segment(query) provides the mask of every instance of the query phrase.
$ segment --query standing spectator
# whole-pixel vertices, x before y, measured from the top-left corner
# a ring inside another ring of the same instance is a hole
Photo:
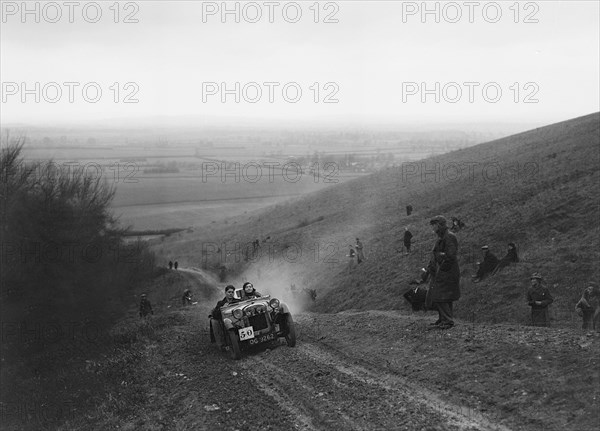
[[[349,257],[348,268],[348,272],[352,272],[351,271],[354,265],[354,258],[356,257],[356,253],[352,245],[349,245],[349,253],[345,256]]]
[[[168,264],[169,269],[171,270],[173,267],[173,262],[171,261],[169,261]]]
[[[590,282],[587,288],[583,292],[582,296],[575,308],[577,313],[583,318],[583,322],[582,329],[586,330],[589,329],[600,329],[598,326],[598,320],[600,317],[600,290],[595,282]],[[594,319],[595,313],[597,317]]]
[[[511,242],[512,243],[508,243],[508,249],[507,253],[499,262],[496,268],[493,272],[492,275],[496,274],[498,272],[503,268],[513,263],[518,263],[519,261],[517,250],[515,244]]]
[[[356,238],[356,247],[355,245],[356,250],[357,260],[357,264],[359,264],[364,260],[365,260],[363,251],[363,247],[362,242],[358,239],[360,238]]]
[[[178,268],[178,263],[176,260],[174,263],[174,269],[177,270]]]
[[[489,246],[485,245],[481,247],[483,254],[483,261],[479,263],[478,270],[474,278],[474,282],[476,283],[480,281],[495,270],[498,264],[498,259],[494,254],[489,251]]]
[[[548,306],[553,302],[553,298],[550,293],[547,287],[543,285],[543,278],[539,273],[535,273],[530,277],[531,285],[527,293],[527,297],[528,305],[531,306],[531,317],[533,326],[548,326]]]
[[[406,249],[406,254],[408,255],[410,252],[411,245],[411,241],[413,236],[411,232],[409,230],[409,226],[405,227],[404,237],[403,239],[404,245]]]
[[[406,206],[406,212],[407,216],[410,216],[413,210],[412,204],[411,206],[410,204]]]
[[[437,321],[431,324],[432,328],[447,329],[454,327],[453,316],[453,301],[460,299],[460,271],[457,257],[458,243],[456,236],[448,230],[446,219],[442,215],[434,217],[430,221],[434,232],[437,236],[437,240],[434,246],[431,259],[428,266],[427,271],[431,278],[426,301],[427,308],[432,309],[437,309],[439,316]]]
[[[153,314],[153,310],[150,302],[147,298],[147,294],[142,294],[141,297],[139,312],[139,316],[141,317],[145,317],[149,314]]]

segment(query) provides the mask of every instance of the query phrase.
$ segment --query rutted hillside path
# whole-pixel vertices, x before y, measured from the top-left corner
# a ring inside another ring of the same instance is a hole
[[[475,415],[467,408],[443,401],[433,393],[408,383],[406,379],[377,367],[357,365],[351,358],[351,352],[337,352],[325,347],[303,329],[311,325],[312,318],[306,314],[296,316],[300,336],[296,348],[288,348],[283,341],[269,348],[246,353],[240,361],[232,361],[227,354],[219,351],[210,342],[207,326],[207,317],[211,303],[206,303],[200,299],[202,303],[183,312],[180,324],[171,327],[170,333],[163,342],[153,347],[156,360],[161,361],[162,376],[157,376],[156,399],[171,407],[156,405],[151,410],[166,416],[161,422],[165,425],[172,424],[178,429],[261,430],[265,429],[328,430],[404,430],[427,429],[462,430],[505,430],[509,428],[493,425],[481,415]],[[186,278],[195,278],[196,283],[205,286],[215,281],[198,269],[182,269],[181,274]],[[144,423],[144,428],[152,424]]]
[[[179,270],[183,278],[197,286],[194,306],[168,312],[161,318],[168,323],[162,326],[154,342],[145,346],[144,362],[130,384],[138,385],[146,394],[145,402],[138,407],[139,414],[119,423],[119,429],[230,430],[579,430],[593,429],[598,418],[594,400],[575,409],[565,401],[577,401],[578,394],[559,394],[560,402],[553,405],[552,396],[540,396],[539,391],[550,394],[560,389],[560,382],[576,377],[593,393],[598,381],[597,364],[599,338],[526,328],[521,331],[497,325],[475,329],[462,324],[446,332],[426,331],[430,317],[403,316],[396,312],[349,312],[327,315],[304,313],[295,315],[299,341],[294,349],[284,343],[246,353],[236,362],[210,344],[207,320],[215,296],[220,296],[210,276],[197,269]],[[564,356],[576,347],[579,360]],[[532,379],[546,388],[530,388]],[[577,389],[583,399],[587,399],[583,389]],[[589,373],[586,382],[579,373]],[[589,361],[589,371],[582,369]]]

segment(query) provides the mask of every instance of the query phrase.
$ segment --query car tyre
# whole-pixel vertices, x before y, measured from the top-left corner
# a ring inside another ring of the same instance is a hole
[[[285,338],[288,346],[291,347],[295,347],[296,343],[296,334],[295,325],[291,314],[287,314],[286,317],[285,323],[286,329],[286,333]]]
[[[238,339],[237,336],[233,330],[231,330],[227,332],[229,332],[229,336],[231,344],[230,351],[231,358],[235,360],[239,360],[241,357],[241,352]]]

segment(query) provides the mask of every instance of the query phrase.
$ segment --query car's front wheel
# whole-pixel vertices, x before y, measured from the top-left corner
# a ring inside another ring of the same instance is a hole
[[[287,314],[285,322],[286,332],[285,338],[288,346],[291,347],[295,347],[296,343],[296,335],[295,324],[294,322],[291,314]]]
[[[238,339],[235,330],[230,330],[228,331],[231,344],[230,348],[230,352],[231,358],[235,360],[239,360],[241,357],[241,352]]]

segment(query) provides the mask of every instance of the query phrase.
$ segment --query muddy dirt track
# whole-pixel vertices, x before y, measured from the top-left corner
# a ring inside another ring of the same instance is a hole
[[[161,428],[186,429],[255,430],[271,429],[326,430],[504,430],[509,428],[496,426],[469,408],[443,401],[433,393],[410,383],[406,379],[375,366],[362,364],[352,359],[352,351],[337,352],[325,347],[302,329],[311,322],[311,316],[297,316],[300,337],[296,348],[290,348],[283,342],[245,353],[241,361],[234,361],[211,345],[206,325],[207,308],[199,307],[184,312],[183,319],[166,334],[159,344],[147,346],[155,360],[159,361],[162,372],[158,375],[149,377],[157,382],[154,399],[156,404],[146,412],[149,421],[135,424],[145,429]]]
[[[184,278],[205,285],[205,290],[197,293],[198,305],[171,312],[170,322],[155,343],[147,346],[148,371],[134,378],[148,382],[151,392],[143,411],[122,425],[120,429],[239,430],[578,430],[594,429],[598,418],[595,401],[576,410],[560,400],[553,405],[540,397],[557,391],[556,378],[576,379],[582,365],[565,357],[582,340],[588,343],[578,347],[582,363],[595,367],[598,350],[598,338],[541,331],[515,331],[508,328],[482,328],[479,332],[462,325],[447,331],[426,331],[432,316],[405,316],[395,312],[350,312],[328,315],[301,313],[295,315],[298,334],[297,347],[289,348],[284,340],[246,353],[237,362],[210,343],[207,318],[215,292],[211,281],[192,270],[184,272]],[[550,384],[548,388],[530,388],[529,377],[539,380],[541,375]],[[597,384],[597,371],[585,382],[593,393]]]

